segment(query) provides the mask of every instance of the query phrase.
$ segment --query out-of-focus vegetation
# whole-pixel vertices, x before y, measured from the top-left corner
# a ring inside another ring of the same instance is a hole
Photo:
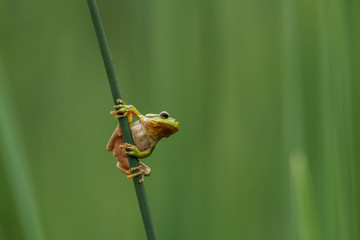
[[[143,113],[167,111],[181,122],[180,132],[160,142],[152,156],[143,161],[151,166],[153,173],[145,182],[156,229],[160,239],[354,240],[359,238],[360,191],[359,166],[360,146],[359,80],[360,5],[358,1],[324,0],[280,0],[274,1],[188,0],[176,1],[154,0],[122,0],[118,1],[97,1],[125,100],[134,105]],[[132,183],[115,168],[115,159],[104,148],[117,123],[109,113],[112,107],[112,100],[86,1],[20,1],[0,0],[0,188],[0,239],[103,239],[146,239]]]

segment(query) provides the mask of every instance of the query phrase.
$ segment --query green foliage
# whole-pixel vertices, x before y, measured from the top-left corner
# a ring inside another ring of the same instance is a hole
[[[160,142],[152,155],[144,161],[154,170],[145,182],[156,229],[160,239],[190,239],[309,240],[354,240],[359,238],[359,163],[360,149],[356,144],[360,142],[359,81],[360,4],[356,1],[320,0],[259,1],[199,0],[168,1],[162,0],[97,1],[125,102],[136,106],[142,113],[167,111],[181,123],[180,132]],[[104,148],[117,123],[109,113],[113,105],[86,1],[0,1],[0,57],[2,61],[1,79],[8,87],[5,94],[1,90],[1,105],[8,109],[0,111],[1,119],[9,118],[10,127],[1,132],[0,161],[1,198],[0,204],[0,239],[23,239],[38,228],[46,239],[146,239],[132,183],[115,167],[116,161]],[[9,157],[4,155],[6,143],[26,166],[9,174]],[[32,227],[21,205],[30,203],[36,209],[38,227]],[[22,190],[23,198],[11,193]],[[23,171],[28,173],[29,179],[24,178]],[[16,141],[6,141],[17,135]]]

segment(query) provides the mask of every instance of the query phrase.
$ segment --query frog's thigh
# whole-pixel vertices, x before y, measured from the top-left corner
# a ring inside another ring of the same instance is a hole
[[[128,164],[122,164],[122,161],[118,161],[117,164],[117,168],[123,172],[124,173],[128,175],[132,174],[131,173],[130,169]]]

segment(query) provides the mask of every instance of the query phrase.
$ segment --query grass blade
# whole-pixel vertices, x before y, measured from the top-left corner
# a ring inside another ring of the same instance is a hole
[[[317,218],[317,212],[315,207],[314,196],[311,189],[312,188],[309,175],[305,146],[305,142],[304,131],[305,133],[304,120],[303,82],[301,68],[301,45],[299,39],[299,17],[298,6],[299,2],[296,0],[283,0],[283,33],[282,37],[283,43],[283,54],[282,52],[283,67],[282,71],[283,75],[283,95],[284,143],[284,153],[286,161],[290,163],[290,175],[293,187],[295,218],[299,239],[314,240],[320,239],[320,230]]]
[[[293,188],[296,214],[297,218],[297,223],[299,231],[300,239],[312,240],[316,240],[320,239],[320,231],[319,224],[316,212],[315,201],[310,177],[308,168],[307,159],[303,152],[293,152],[290,157],[290,170]]]
[[[321,50],[321,87],[322,91],[320,95],[322,120],[322,126],[323,178],[323,199],[324,205],[323,214],[325,226],[326,239],[358,239],[358,232],[357,228],[358,222],[355,212],[356,206],[356,185],[354,168],[355,164],[354,158],[352,113],[350,63],[349,50],[348,46],[349,40],[347,17],[346,11],[347,7],[343,0],[332,0],[328,1],[320,0],[319,3]]]
[[[30,175],[30,171],[28,167],[23,145],[17,129],[16,118],[10,110],[14,108],[10,99],[6,94],[6,89],[4,71],[0,62],[0,134],[0,155],[3,160],[4,167],[6,170],[13,196],[19,220],[26,240],[44,240],[42,228],[35,199],[32,180]]]

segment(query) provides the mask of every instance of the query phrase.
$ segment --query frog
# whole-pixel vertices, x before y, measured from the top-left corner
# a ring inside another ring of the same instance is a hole
[[[137,167],[130,168],[127,155],[130,155],[139,159],[142,159],[150,156],[158,142],[163,138],[167,138],[173,134],[179,131],[179,121],[174,118],[170,117],[169,112],[163,111],[158,114],[149,113],[143,116],[133,105],[127,105],[122,99],[117,99],[118,105],[113,106],[114,110],[110,112],[117,119],[124,117],[127,117],[129,122],[133,140],[134,140],[134,145],[128,143],[124,143],[121,131],[120,124],[118,123],[106,147],[108,151],[112,152],[117,162],[116,166],[121,171],[127,175],[127,180],[137,176],[141,176],[139,183],[144,182],[144,177],[151,175],[151,168],[140,161]],[[134,123],[132,116],[138,119]],[[131,173],[137,170],[139,172]]]

